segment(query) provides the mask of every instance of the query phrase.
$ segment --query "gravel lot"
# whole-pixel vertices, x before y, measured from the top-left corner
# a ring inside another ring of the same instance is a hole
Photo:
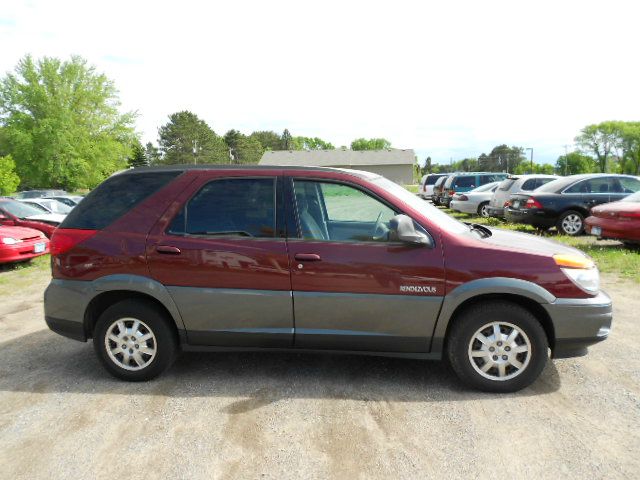
[[[500,396],[464,390],[444,363],[378,358],[284,354],[184,354],[164,377],[147,384],[127,384],[108,377],[96,360],[91,346],[62,338],[46,330],[42,310],[42,295],[49,273],[38,267],[24,271],[0,271],[0,462],[2,478],[266,478],[526,478],[638,478],[640,470],[640,298],[638,285],[605,276],[604,287],[614,298],[614,332],[609,340],[592,348],[588,357],[551,362],[539,380],[521,393]]]

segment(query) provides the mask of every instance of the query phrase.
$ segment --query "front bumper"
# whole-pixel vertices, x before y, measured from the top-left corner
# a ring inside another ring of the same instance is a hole
[[[548,304],[542,304],[549,316],[553,324],[555,341],[552,349],[554,358],[565,358],[586,355],[588,346],[604,340],[608,337],[612,322],[612,303],[610,298],[605,292],[601,292],[595,297],[580,299],[572,299],[562,298]]]
[[[601,227],[601,232],[598,238],[625,240],[636,242],[640,242],[640,222],[633,222],[625,220],[609,219],[591,216],[585,220],[585,231],[593,236],[592,227]]]

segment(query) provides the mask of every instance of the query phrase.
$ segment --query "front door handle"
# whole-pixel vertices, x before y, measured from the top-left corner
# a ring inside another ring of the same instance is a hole
[[[304,253],[299,253],[294,256],[295,260],[302,261],[320,261],[321,259],[320,255],[316,254]]]
[[[163,245],[159,245],[157,246],[156,247],[156,251],[161,254],[168,254],[177,255],[181,253],[181,251],[178,247],[172,246]]]

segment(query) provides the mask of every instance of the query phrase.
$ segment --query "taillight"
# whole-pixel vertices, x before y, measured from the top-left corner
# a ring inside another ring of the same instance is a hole
[[[510,206],[511,204],[511,203],[508,199],[506,202],[505,200],[503,207],[506,208]]]
[[[455,194],[455,190],[449,190],[449,196],[453,196]]]
[[[462,194],[461,193],[458,197],[458,200],[461,201],[468,201],[468,197],[466,195]]]
[[[50,252],[52,256],[63,254],[78,244],[94,236],[97,232],[97,230],[69,229],[64,229],[58,228],[54,231],[50,241]]]
[[[526,208],[534,208],[541,209],[544,207],[543,206],[539,201],[532,197],[530,197],[526,202]]]

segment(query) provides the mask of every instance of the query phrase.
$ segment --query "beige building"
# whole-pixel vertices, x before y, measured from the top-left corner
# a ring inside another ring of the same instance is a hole
[[[329,150],[295,151],[290,150],[278,151],[268,151],[264,153],[260,161],[259,165],[308,166],[314,166],[357,169],[379,174],[399,184],[411,184],[413,180],[413,167],[416,161],[414,151],[410,149],[394,149],[359,151],[344,149]]]

